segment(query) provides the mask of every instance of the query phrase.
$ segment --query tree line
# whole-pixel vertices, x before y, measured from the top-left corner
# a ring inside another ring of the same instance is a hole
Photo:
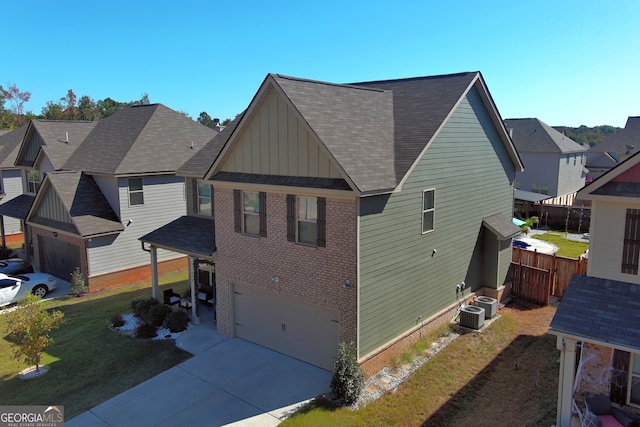
[[[57,101],[48,101],[39,115],[29,111],[24,111],[25,105],[31,99],[31,92],[21,90],[14,84],[9,84],[6,88],[0,85],[0,130],[13,130],[27,123],[32,119],[93,121],[102,119],[124,108],[135,105],[145,105],[150,104],[149,95],[144,92],[139,99],[126,102],[117,101],[109,97],[96,101],[88,95],[83,95],[79,99],[72,89],[68,90],[66,94]],[[205,126],[213,127],[216,123],[207,112],[201,112],[196,120]],[[226,125],[232,119],[226,119],[219,124]],[[188,117],[186,112],[178,111]]]

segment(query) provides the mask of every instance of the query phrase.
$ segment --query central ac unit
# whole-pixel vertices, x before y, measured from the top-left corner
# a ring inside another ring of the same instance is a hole
[[[485,319],[489,319],[493,318],[496,314],[497,310],[497,300],[493,298],[484,296],[477,296],[475,300],[474,304],[484,309],[485,311]]]
[[[485,311],[483,308],[475,306],[468,305],[462,307],[460,313],[460,319],[459,324],[464,327],[474,329],[480,329],[484,324],[485,315]]]

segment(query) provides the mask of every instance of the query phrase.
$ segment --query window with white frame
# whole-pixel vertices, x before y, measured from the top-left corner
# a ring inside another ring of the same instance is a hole
[[[640,405],[640,354],[636,353],[632,353],[631,362],[629,381],[629,402],[633,404]]]
[[[432,231],[434,228],[435,200],[435,189],[423,190],[422,205],[422,234]]]
[[[128,178],[128,192],[129,206],[144,205],[143,184],[143,177],[137,178]]]
[[[41,183],[41,177],[39,171],[35,170],[28,170],[27,173],[27,192],[30,193],[37,193]]]
[[[212,215],[212,204],[211,185],[204,182],[199,182],[197,188],[198,210],[198,214],[208,215]]]
[[[260,229],[260,213],[259,192],[252,192],[242,191],[243,199],[243,232],[246,234],[259,235]]]
[[[297,205],[297,241],[304,244],[315,245],[317,244],[317,229],[318,231],[317,222],[318,218],[317,203],[317,197],[305,197],[299,196],[296,201]]]

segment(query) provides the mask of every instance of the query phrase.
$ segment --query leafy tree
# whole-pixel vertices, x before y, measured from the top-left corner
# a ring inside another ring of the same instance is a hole
[[[8,314],[7,328],[10,336],[16,340],[18,347],[14,352],[14,358],[17,359],[23,358],[26,363],[35,365],[37,371],[40,371],[40,363],[42,352],[52,344],[53,340],[50,336],[50,332],[60,327],[64,321],[64,314],[59,311],[55,311],[49,312],[39,307],[41,298],[31,294],[28,294],[26,299],[22,301],[18,304],[18,309]]]
[[[64,115],[66,120],[77,120],[79,115],[76,107],[77,97],[72,89],[68,89],[67,94],[65,97],[60,98],[60,102],[62,103],[64,110]]]
[[[77,108],[78,110],[78,116],[79,120],[92,121],[97,120],[101,118],[99,110],[95,101],[90,97],[86,95],[83,95],[78,102]]]
[[[62,104],[59,102],[48,101],[45,107],[43,107],[41,114],[42,118],[49,120],[65,120],[64,110]]]
[[[71,274],[70,291],[76,296],[83,294],[88,292],[88,287],[86,284],[84,276],[79,267],[76,267]]]
[[[0,84],[0,93],[2,93],[3,98],[11,104],[11,110],[16,116],[16,127],[22,126],[24,121],[22,117],[23,113],[24,104],[30,100],[31,96],[31,92],[25,91],[20,91],[16,84],[11,84],[5,89]]]
[[[205,126],[209,127],[213,127],[215,124],[214,119],[210,117],[209,113],[202,111],[204,112],[201,112],[197,120],[200,123]]]
[[[230,118],[226,118],[228,119],[223,120],[221,123],[222,126],[226,126],[233,120]]]

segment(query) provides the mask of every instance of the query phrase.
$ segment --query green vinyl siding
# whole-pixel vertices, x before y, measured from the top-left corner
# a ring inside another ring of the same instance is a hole
[[[498,248],[498,242],[488,246],[484,239],[496,239],[493,234],[483,229],[482,218],[498,213],[512,214],[513,183],[515,168],[475,87],[459,105],[405,182],[401,190],[391,195],[362,198],[360,208],[360,295],[359,326],[359,356],[364,356],[415,326],[422,320],[426,319],[456,302],[455,286],[463,281],[473,290],[485,286],[496,287],[503,278],[487,283],[487,272],[492,277],[506,274],[502,266],[491,266],[493,271],[485,271],[483,263],[499,263],[499,253],[487,254],[486,246]],[[435,189],[434,231],[422,234],[422,196],[425,189]]]

